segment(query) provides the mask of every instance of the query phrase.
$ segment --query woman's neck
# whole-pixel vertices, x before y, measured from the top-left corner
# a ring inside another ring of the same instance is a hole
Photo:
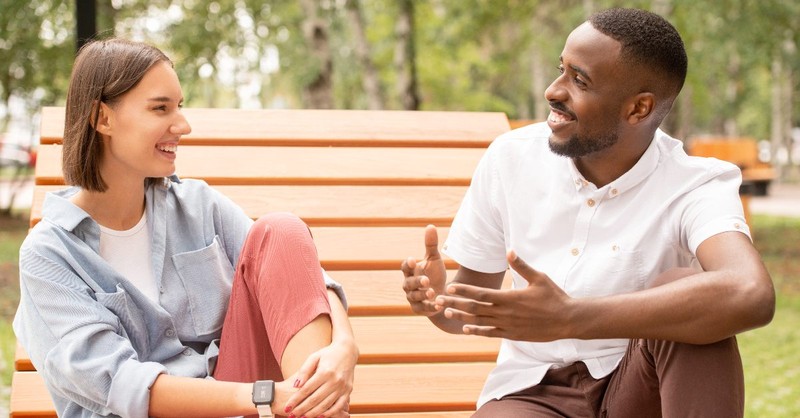
[[[128,230],[139,222],[143,214],[145,201],[144,186],[143,180],[135,184],[107,184],[108,187],[105,192],[93,192],[82,189],[69,200],[88,213],[96,222],[105,227],[115,230]]]

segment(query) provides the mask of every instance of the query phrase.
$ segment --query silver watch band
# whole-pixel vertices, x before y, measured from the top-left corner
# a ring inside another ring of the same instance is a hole
[[[257,407],[258,414],[260,418],[272,418],[273,416],[271,409],[271,406],[267,404],[261,404],[263,405],[259,405],[255,406]]]

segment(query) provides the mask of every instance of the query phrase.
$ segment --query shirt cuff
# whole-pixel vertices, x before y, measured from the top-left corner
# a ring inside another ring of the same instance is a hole
[[[136,360],[130,359],[121,364],[114,377],[110,388],[107,401],[109,409],[122,416],[133,418],[148,418],[149,409],[150,389],[159,375],[168,371],[163,364],[151,362],[142,363]]]
[[[348,305],[345,293],[342,285],[331,278],[323,268],[322,271],[323,277],[327,289],[335,290],[334,291],[340,299],[345,311],[348,309]]]

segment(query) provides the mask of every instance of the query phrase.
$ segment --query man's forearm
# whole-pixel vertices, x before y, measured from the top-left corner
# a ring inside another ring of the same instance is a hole
[[[606,297],[574,299],[570,322],[576,327],[572,338],[588,339],[607,338],[642,338],[666,340],[697,344],[712,343],[753,328],[765,325],[771,320],[774,307],[774,293],[764,285],[737,277],[742,273],[717,271],[696,273],[656,287],[637,292]]]

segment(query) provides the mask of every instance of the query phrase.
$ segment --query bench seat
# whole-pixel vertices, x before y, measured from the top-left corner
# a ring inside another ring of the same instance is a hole
[[[398,268],[406,256],[423,256],[424,225],[436,224],[443,242],[481,156],[494,138],[510,128],[505,114],[488,112],[450,112],[188,109],[184,111],[194,131],[181,140],[176,165],[179,177],[202,179],[241,206],[251,219],[276,210],[296,213],[310,226],[324,269],[345,287],[353,329],[360,351],[350,410],[357,417],[461,418],[471,416],[486,375],[495,363],[500,340],[445,334],[423,317],[413,315],[401,287],[402,275]],[[44,108],[30,225],[39,223],[45,193],[65,187],[61,171],[61,140],[64,108]],[[21,347],[16,352],[10,407],[11,417],[56,415],[41,377]],[[458,265],[447,259],[450,278]]]

